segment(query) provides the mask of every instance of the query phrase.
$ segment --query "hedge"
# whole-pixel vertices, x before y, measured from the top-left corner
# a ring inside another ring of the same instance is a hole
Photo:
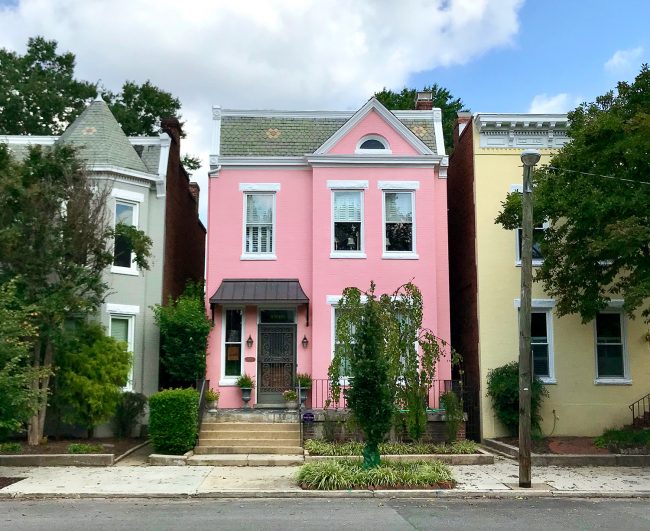
[[[194,447],[197,439],[198,407],[199,396],[196,390],[190,388],[186,389],[172,389],[159,392],[151,396],[149,400],[150,407],[149,436],[155,452],[175,455],[181,455]]]

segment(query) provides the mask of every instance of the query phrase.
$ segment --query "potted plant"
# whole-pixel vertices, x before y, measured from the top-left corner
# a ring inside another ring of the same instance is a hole
[[[251,391],[254,387],[254,382],[253,378],[246,373],[239,376],[235,384],[240,387],[242,394],[242,398],[244,402],[244,407],[247,408],[249,407],[248,403],[251,398]]]
[[[295,390],[290,389],[283,392],[283,397],[289,409],[297,409],[298,405],[298,396]]]
[[[312,378],[310,374],[304,373],[298,373],[296,377],[300,393],[300,401],[301,405],[304,405],[306,401],[308,392],[312,386]]]
[[[217,408],[218,402],[220,396],[219,392],[212,389],[208,389],[205,394],[205,399],[208,410],[213,410]]]

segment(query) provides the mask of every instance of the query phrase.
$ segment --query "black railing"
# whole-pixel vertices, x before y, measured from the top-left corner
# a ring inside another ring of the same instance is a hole
[[[197,434],[200,432],[204,410],[205,410],[206,402],[205,394],[209,388],[209,380],[203,379],[197,379],[196,388],[199,393],[198,414],[198,419]]]
[[[322,409],[326,408],[335,409],[347,409],[346,391],[349,386],[342,380],[340,395],[338,401],[335,401],[331,393],[330,379],[314,379],[312,382],[312,388],[307,394],[307,400],[305,406],[312,409]],[[440,409],[440,396],[446,392],[454,390],[456,382],[449,380],[434,380],[429,390],[427,401],[427,408],[433,410]]]
[[[632,413],[632,426],[639,427],[650,426],[650,393],[628,406]]]

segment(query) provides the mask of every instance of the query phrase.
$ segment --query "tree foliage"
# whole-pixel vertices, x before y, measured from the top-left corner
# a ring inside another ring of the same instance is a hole
[[[646,320],[650,320],[650,184],[650,159],[650,71],[645,64],[633,83],[619,82],[616,92],[609,92],[590,103],[584,103],[569,114],[569,142],[552,157],[550,164],[534,174],[534,208],[536,221],[546,220],[550,222],[541,245],[544,261],[536,276],[550,296],[555,297],[558,315],[579,314],[585,322],[591,320],[613,298],[624,298],[624,309],[630,314],[639,309]],[[520,194],[509,194],[496,221],[509,230],[520,225]]]
[[[465,106],[460,98],[455,98],[449,90],[435,83],[429,86],[425,86],[422,90],[415,89],[403,88],[399,93],[385,88],[381,91],[373,94],[384,106],[390,110],[411,110],[415,108],[415,104],[417,92],[433,92],[433,106],[441,109],[443,126],[444,142],[447,152],[450,152],[453,146],[453,129],[456,118],[459,111],[464,110]]]
[[[126,344],[106,335],[104,328],[96,323],[79,323],[70,330],[61,331],[56,340],[56,391],[54,399],[62,415],[62,419],[68,423],[86,428],[90,435],[95,426],[110,419],[115,412],[122,394],[122,388],[126,385],[132,361]]]
[[[202,285],[191,282],[186,286],[184,293],[175,300],[171,300],[167,306],[155,305],[154,310],[156,322],[160,328],[162,349],[161,358],[161,363],[173,381],[173,385],[194,385],[195,381],[205,376],[205,357],[207,346],[207,339],[212,323],[206,314],[204,302]]]

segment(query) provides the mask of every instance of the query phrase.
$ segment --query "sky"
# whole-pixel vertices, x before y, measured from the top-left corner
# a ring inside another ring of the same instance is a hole
[[[447,88],[473,112],[564,112],[613,88],[618,80],[632,80],[643,62],[650,62],[650,0],[391,0],[183,0],[0,0],[0,47],[24,53],[28,37],[39,35],[59,42],[59,52],[71,51],[77,56],[76,78],[91,81],[100,80],[105,87],[118,92],[125,79],[141,83],[147,80],[180,98],[187,137],[182,142],[182,151],[200,156],[205,165],[192,175],[202,189],[200,215],[205,222],[207,206],[207,163],[210,147],[212,104],[226,108],[287,109],[357,109],[375,92],[385,87],[397,90],[435,83]]]

